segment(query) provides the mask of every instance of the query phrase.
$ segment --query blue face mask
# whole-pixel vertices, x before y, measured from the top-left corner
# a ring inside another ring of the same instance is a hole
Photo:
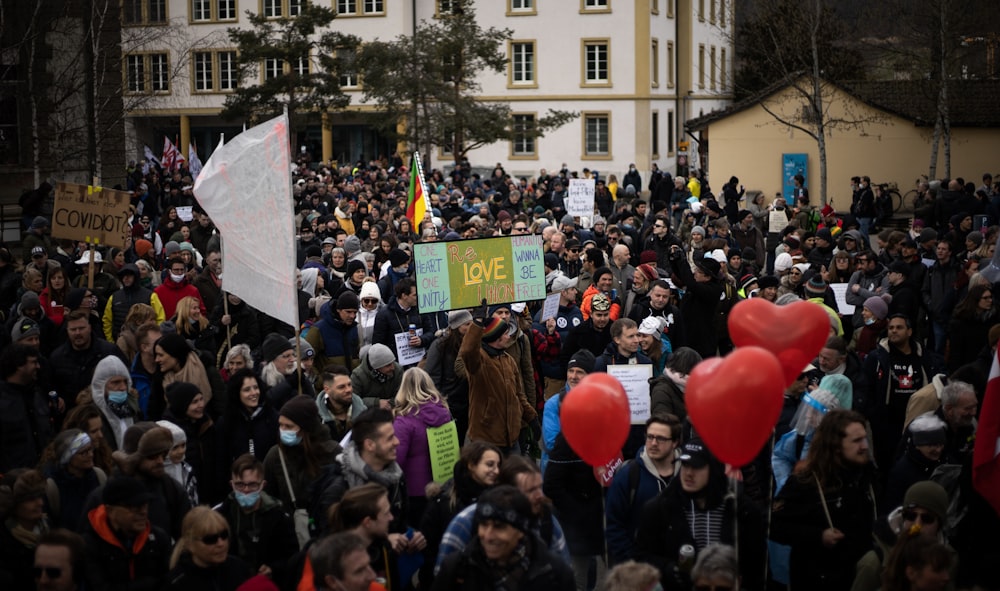
[[[875,319],[873,318],[867,318],[864,320],[864,324],[869,326],[874,324],[875,323]]]
[[[129,394],[125,391],[111,391],[107,393],[109,401],[115,404],[122,404],[126,402]]]
[[[283,444],[287,446],[295,446],[300,444],[302,440],[301,436],[298,431],[294,431],[280,430],[280,439]]]
[[[243,493],[239,491],[233,491],[238,504],[243,508],[248,509],[256,505],[260,498],[261,491],[256,491],[248,493]]]

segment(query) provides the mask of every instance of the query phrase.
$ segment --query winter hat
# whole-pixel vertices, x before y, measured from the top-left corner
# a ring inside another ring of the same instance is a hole
[[[816,239],[822,239],[828,242],[828,243],[832,243],[833,241],[831,230],[828,228],[823,228],[816,231]]]
[[[942,445],[946,443],[946,436],[947,426],[944,421],[939,418],[932,412],[928,412],[918,416],[909,424],[908,428],[912,441],[915,446],[929,445]]]
[[[920,233],[917,241],[920,243],[924,243],[938,239],[938,235],[937,231],[933,228],[924,228]]]
[[[648,263],[653,264],[657,264],[657,255],[655,251],[651,250],[645,250],[640,253],[640,264],[646,264]]]
[[[666,324],[664,319],[659,316],[649,316],[641,322],[638,328],[638,333],[654,336],[659,338]]]
[[[381,302],[381,295],[377,286],[376,282],[365,282],[362,286],[360,294],[361,299],[373,298],[377,299]]]
[[[754,261],[757,257],[757,253],[752,247],[748,247],[742,250],[742,258],[747,261]]]
[[[14,324],[11,333],[11,341],[15,344],[26,338],[40,335],[40,331],[38,323],[31,319],[26,317],[20,317]]]
[[[397,248],[395,248],[390,252],[389,257],[390,263],[392,267],[398,267],[406,264],[409,262],[410,258],[409,254],[402,250]]]
[[[713,278],[717,277],[720,271],[721,267],[720,263],[716,259],[709,257],[698,259],[695,260],[695,266],[708,276]]]
[[[514,303],[510,305],[511,312],[515,315],[522,315],[527,305],[523,302],[517,302],[519,303]]]
[[[128,507],[139,507],[149,503],[154,497],[139,479],[129,476],[117,476],[108,481],[103,489],[101,499],[103,504],[107,506]]]
[[[169,421],[163,420],[155,422],[158,426],[169,430],[173,439],[173,446],[175,447],[187,441],[186,434],[179,426]]]
[[[699,225],[697,225],[692,228],[691,232],[692,236],[694,234],[699,234],[704,237],[706,236],[706,232],[704,228]]]
[[[811,294],[822,295],[826,292],[828,286],[821,274],[815,273],[805,285],[805,290]]]
[[[790,249],[795,250],[799,249],[801,245],[800,239],[794,234],[790,234],[785,237],[784,242]]]
[[[68,311],[75,310],[80,308],[85,297],[87,289],[82,287],[71,289],[66,297],[64,304],[65,309]]]
[[[472,322],[472,314],[467,310],[462,309],[458,310],[453,310],[448,313],[448,325],[450,329],[455,330],[468,322]]]
[[[978,231],[972,231],[967,234],[966,239],[968,241],[972,241],[978,248],[983,242],[983,234]]]
[[[236,588],[236,591],[279,591],[279,589],[271,579],[262,574],[258,574],[243,582],[240,586]]]
[[[377,369],[391,365],[396,362],[395,354],[385,345],[380,343],[375,343],[368,349],[367,356],[369,366],[373,369]]]
[[[726,264],[727,260],[726,252],[723,249],[719,248],[714,250],[713,249],[710,253],[706,253],[705,257],[707,258],[711,257],[719,263],[720,263],[720,269],[722,264]]]
[[[752,285],[757,282],[759,288],[758,278],[751,273],[743,275],[740,279],[740,284],[741,288],[745,291]]]
[[[576,223],[573,216],[569,214],[567,214],[562,217],[560,221],[560,225],[568,225],[575,226]]]
[[[179,244],[175,241],[168,241],[164,246],[164,250],[166,257],[170,257],[172,255],[177,253],[181,250]]]
[[[832,374],[823,377],[818,386],[818,389],[828,392],[835,398],[840,408],[850,409],[853,405],[853,385],[849,378],[841,374]]]
[[[307,248],[305,253],[307,258],[317,258],[322,257],[322,251],[321,246],[313,244],[315,245],[311,245]],[[182,243],[182,250],[185,244],[189,243]]]
[[[774,267],[775,272],[779,273],[787,271],[791,268],[793,264],[793,260],[790,254],[786,252],[778,255],[775,260]]]
[[[360,305],[360,299],[357,294],[350,290],[346,290],[338,298],[336,304],[338,310],[358,310]]]
[[[32,291],[27,291],[21,296],[20,310],[23,314],[23,310],[36,309],[40,309],[41,307],[40,299],[38,294]]]
[[[49,227],[49,222],[45,217],[41,216],[37,216],[32,220],[30,228],[33,229],[40,229],[44,228]]]
[[[265,339],[261,348],[262,358],[265,363],[274,361],[285,352],[293,349],[293,346],[289,343],[288,339],[276,333],[271,333]]]
[[[498,222],[506,221],[510,221],[511,219],[510,213],[505,210],[501,210],[496,217]]]
[[[168,355],[181,362],[182,366],[186,361],[191,350],[186,340],[180,335],[175,332],[162,336],[157,340],[156,345],[160,346]]]
[[[596,361],[596,359],[592,352],[587,349],[582,349],[571,357],[566,368],[578,368],[589,374],[593,372]]]
[[[545,254],[543,258],[544,262],[544,266],[550,269],[554,269],[558,268],[559,264],[559,260],[558,256],[554,253],[549,252]]]
[[[758,283],[758,287],[761,289],[769,288],[770,287],[776,288],[780,286],[780,281],[777,276],[770,275],[766,275],[759,278]]]
[[[636,271],[641,273],[649,281],[654,281],[658,278],[658,274],[655,267],[647,262],[646,264],[642,264],[637,267]]]
[[[298,337],[300,356],[300,358],[304,360],[315,358],[315,350],[304,338]],[[295,347],[295,336],[289,340],[291,345]]]
[[[305,395],[296,395],[286,402],[280,409],[279,415],[285,417],[297,425],[300,429],[302,433],[309,433],[319,422],[319,415],[317,405],[314,399]]]
[[[884,320],[888,313],[888,307],[886,301],[882,298],[878,296],[872,296],[864,301],[863,307],[868,309],[873,314],[877,320]]]
[[[135,241],[134,248],[135,252],[139,257],[143,257],[151,251],[153,250],[153,244],[148,240],[144,239],[140,239]]]
[[[905,276],[905,277],[909,277],[911,271],[909,265],[901,261],[895,261],[890,264],[888,269],[890,273],[891,272],[899,273]]]
[[[185,241],[180,243],[180,251],[185,251],[189,252],[194,253],[195,250],[193,246],[190,242]]]
[[[799,270],[803,275],[808,271],[810,267],[810,263],[798,263],[794,265],[793,264],[793,268]]]
[[[835,212],[834,208],[829,204],[826,204],[821,210],[821,215],[825,217],[829,216],[834,214]]]
[[[511,311],[511,305],[508,303],[502,303],[500,304],[496,304],[489,307],[489,315],[492,316],[498,311],[502,310],[506,310]]]
[[[948,516],[949,498],[946,490],[939,483],[929,480],[924,480],[911,485],[904,495],[903,508],[921,507],[936,515],[939,521],[943,522]]]
[[[364,261],[354,259],[349,261],[347,265],[346,278],[350,278],[356,271],[361,270],[365,270],[366,268]]]
[[[361,242],[359,237],[355,235],[351,235],[346,238],[344,242],[344,250],[348,257],[349,257],[361,251]]]
[[[495,342],[500,338],[508,331],[509,327],[507,322],[498,317],[493,317],[485,325],[483,329],[482,342],[489,344]]]
[[[91,439],[88,434],[78,429],[66,429],[58,434],[54,440],[54,447],[55,457],[60,466],[67,466],[74,456],[87,446],[91,444]]]
[[[173,382],[166,387],[166,395],[168,406],[175,418],[180,419],[186,416],[187,410],[192,402],[200,392],[196,385],[186,382]]]
[[[124,451],[129,454],[136,462],[140,459],[154,457],[169,452],[173,446],[173,436],[169,430],[148,421],[134,424],[127,430],[124,439]],[[144,425],[136,433],[132,433],[132,441],[130,442],[130,433],[138,425]]]
[[[591,311],[609,311],[611,307],[611,301],[607,296],[601,293],[598,293],[593,296],[591,300]]]

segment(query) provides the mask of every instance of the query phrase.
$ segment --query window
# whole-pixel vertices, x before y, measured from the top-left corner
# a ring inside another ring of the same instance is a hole
[[[651,129],[652,133],[651,154],[656,159],[659,155],[659,115],[658,111],[652,111]]]
[[[513,136],[511,143],[511,157],[530,157],[536,155],[536,138],[533,132],[535,125],[535,115],[526,113],[515,113],[513,116],[512,126]]]
[[[358,0],[337,0],[337,4],[336,9],[339,16],[357,14],[357,6]]]
[[[667,88],[673,88],[675,84],[675,72],[674,45],[673,41],[667,41],[666,57],[667,63]]]
[[[166,53],[150,53],[146,54],[131,54],[126,56],[126,92],[138,94],[149,93],[166,93],[170,92],[169,83],[169,75],[168,58]]]
[[[336,5],[338,16],[358,16],[384,14],[384,0],[337,0]]]
[[[509,41],[509,67],[508,86],[536,86],[535,75],[535,45],[534,41],[519,41]]]
[[[190,18],[191,22],[235,21],[237,18],[237,13],[236,0],[190,0]]]
[[[122,7],[122,19],[124,24],[129,25],[165,24],[167,21],[167,0],[124,0]]]
[[[298,16],[301,12],[302,6],[305,0],[260,0],[261,6],[261,12],[265,18],[277,18]]]
[[[658,40],[654,39],[651,42],[651,85],[654,87],[659,87],[659,65]]]
[[[716,52],[716,48],[714,45],[710,47],[710,88],[714,91],[717,87],[717,71]]]
[[[675,150],[674,120],[674,113],[671,109],[668,113],[667,122],[668,142],[667,146],[668,154],[673,154]]]
[[[674,19],[674,5],[676,0],[666,0],[666,6],[667,18]]]
[[[720,65],[720,70],[719,83],[721,90],[728,90],[727,71],[727,53],[726,48],[721,48]]]
[[[228,50],[196,52],[193,55],[193,91],[198,92],[221,92],[234,90],[237,84],[236,52]]]
[[[583,85],[605,85],[610,86],[609,59],[609,40],[593,40],[583,39]]]
[[[535,6],[534,0],[507,0],[507,16],[515,16],[534,15],[538,13]]]
[[[727,0],[720,0],[719,15],[719,21],[720,27],[725,28],[727,27]]]
[[[457,14],[460,9],[460,4],[461,0],[437,0],[437,12],[436,16],[451,16]]]
[[[716,22],[716,0],[709,0],[709,22],[714,25]]]
[[[356,68],[356,53],[349,49],[336,49],[336,56],[338,61],[339,79],[340,86],[346,88],[353,88],[359,86],[359,80]]]
[[[659,13],[659,0],[650,0],[650,6],[651,14],[658,15]]]
[[[299,58],[292,63],[292,70],[298,77],[306,77],[309,75],[310,67],[310,61],[308,56],[304,56]]]
[[[698,0],[698,19],[701,23],[705,21],[705,0]]]
[[[699,45],[698,60],[698,81],[698,88],[703,89],[705,88],[705,46],[702,44]]]
[[[584,156],[589,157],[610,157],[610,127],[609,123],[610,115],[607,113],[590,113],[584,115]]]
[[[610,12],[610,0],[581,0],[581,5],[580,12]]]
[[[284,73],[284,60],[279,58],[265,58],[263,68],[263,80],[266,81],[272,80],[281,77]]]

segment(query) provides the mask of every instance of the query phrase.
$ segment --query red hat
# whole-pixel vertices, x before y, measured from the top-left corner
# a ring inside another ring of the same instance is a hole
[[[651,250],[645,250],[640,253],[640,264],[653,263],[655,264],[657,261],[657,256],[655,251]]]
[[[654,266],[648,263],[640,264],[636,270],[644,275],[648,281],[653,281],[657,279],[658,275],[657,271]]]
[[[834,208],[829,204],[826,204],[821,210],[821,214],[825,217],[832,216],[835,212]]]

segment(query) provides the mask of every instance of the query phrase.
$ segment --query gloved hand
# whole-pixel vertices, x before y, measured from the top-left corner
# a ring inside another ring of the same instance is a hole
[[[537,417],[528,422],[528,426],[531,431],[531,436],[534,441],[539,441],[542,437],[542,430],[541,423]]]
[[[476,307],[472,311],[473,320],[479,325],[483,325],[488,317],[488,307],[487,300],[483,298],[480,306]]]

